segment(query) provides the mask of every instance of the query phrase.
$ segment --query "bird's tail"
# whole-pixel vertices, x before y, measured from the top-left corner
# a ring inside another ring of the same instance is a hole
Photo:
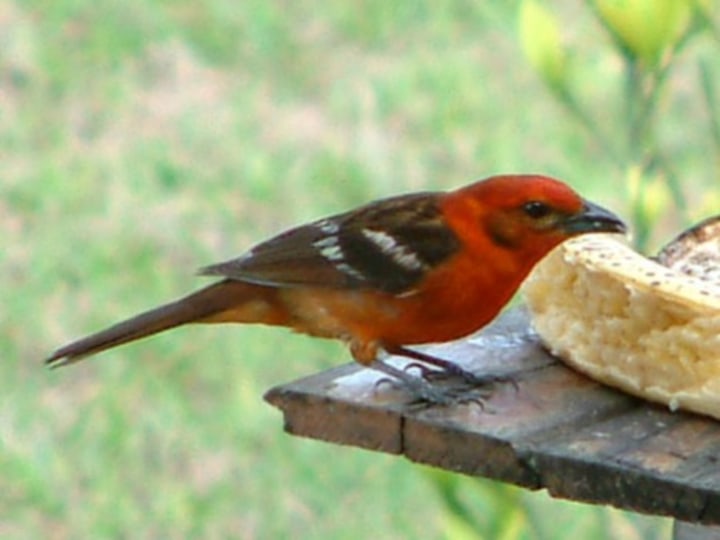
[[[128,342],[137,340],[187,323],[200,322],[258,322],[272,324],[282,324],[274,298],[272,289],[237,281],[226,280],[218,282],[173,302],[158,307],[116,324],[106,329],[78,340],[56,350],[45,361],[50,367],[59,367],[76,362],[86,357]]]

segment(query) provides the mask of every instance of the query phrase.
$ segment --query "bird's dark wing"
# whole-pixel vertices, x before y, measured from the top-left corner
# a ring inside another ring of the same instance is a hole
[[[438,193],[420,193],[395,197],[374,202],[349,212],[329,217],[287,231],[258,245],[241,257],[201,269],[200,274],[214,275],[271,286],[313,286],[343,288],[372,288],[394,294],[409,293],[427,271],[451,256],[459,247],[459,240],[445,222],[438,204]]]

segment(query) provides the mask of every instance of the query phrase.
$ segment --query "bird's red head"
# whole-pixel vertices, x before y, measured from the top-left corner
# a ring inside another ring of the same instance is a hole
[[[532,265],[558,244],[570,237],[591,232],[625,232],[625,226],[619,218],[609,211],[582,198],[566,184],[550,177],[538,175],[504,175],[487,178],[451,193],[444,204],[458,208],[447,214],[456,216],[463,222],[455,224],[469,247],[475,242],[492,242],[492,246],[482,245],[474,246],[481,250],[499,249],[522,254],[527,263]],[[476,235],[478,225],[485,234]]]

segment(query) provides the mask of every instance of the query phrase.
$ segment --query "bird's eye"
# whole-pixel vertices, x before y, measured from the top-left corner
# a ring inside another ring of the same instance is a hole
[[[553,209],[545,203],[538,201],[532,201],[525,203],[522,207],[523,212],[528,216],[533,219],[540,219],[545,217],[552,213]]]

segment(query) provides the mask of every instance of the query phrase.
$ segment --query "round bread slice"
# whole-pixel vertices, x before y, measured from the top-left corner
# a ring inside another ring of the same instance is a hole
[[[720,281],[720,255],[719,220],[707,221],[681,235],[664,249],[657,259],[668,266],[642,256],[629,247],[619,235],[597,234],[580,236],[559,246],[535,268],[523,287],[535,329],[551,352],[573,367],[599,381],[646,399],[666,404],[673,410],[680,408],[706,414],[720,419]]]

